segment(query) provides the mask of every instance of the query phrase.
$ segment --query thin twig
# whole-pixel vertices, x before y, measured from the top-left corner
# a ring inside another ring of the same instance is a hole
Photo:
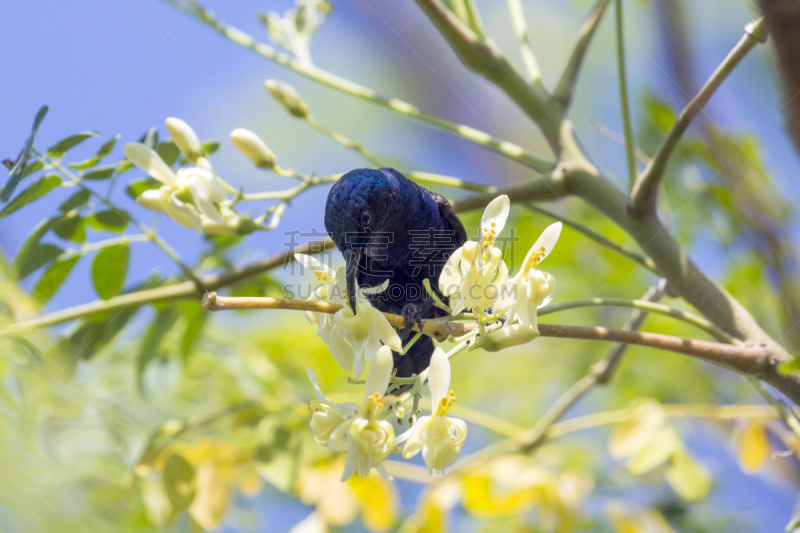
[[[694,118],[699,114],[721,84],[755,46],[766,41],[767,33],[762,17],[746,26],[745,34],[719,66],[694,98],[688,103],[660,145],[651,162],[639,176],[630,196],[630,210],[635,214],[651,213],[655,211],[659,187],[671,155]]]
[[[800,402],[800,376],[783,376],[777,373],[776,363],[768,349],[761,347],[750,347],[697,340],[692,340],[660,334],[592,327],[545,324],[539,324],[539,336],[614,342],[644,346],[684,354],[711,362],[743,374],[757,376],[769,375],[772,384],[777,380],[783,384],[785,393],[793,397],[793,401]],[[243,298],[219,296],[209,292],[203,299],[203,306],[212,311],[239,309],[283,309],[334,314],[344,306],[327,302],[262,297]],[[473,333],[480,326],[476,323],[457,323],[442,319],[424,320],[422,329],[415,325],[414,329],[441,341],[451,337],[457,338]],[[405,318],[399,315],[383,313],[391,325],[401,328],[405,326]]]
[[[532,84],[539,85],[543,89],[540,69],[531,45],[528,35],[528,29],[524,11],[522,5],[521,0],[507,0],[508,7],[512,23],[520,48],[524,64],[530,80]]]
[[[438,0],[414,0],[420,9],[424,12],[448,42],[463,64],[469,69],[502,86],[507,95],[538,125],[553,151],[557,153],[560,145],[557,133],[563,120],[562,110],[553,108],[550,95],[531,84],[517,71],[498,47],[491,41],[478,36]]]
[[[526,203],[525,206],[529,209],[559,221],[581,233],[590,239],[603,246],[615,252],[632,260],[658,276],[658,270],[654,262],[649,257],[631,249],[608,238],[585,225],[576,222],[561,216],[553,212],[540,207],[532,203]]]
[[[629,185],[632,188],[636,180],[638,171],[635,153],[636,149],[635,144],[634,132],[632,123],[627,80],[624,41],[625,40],[623,14],[623,4],[622,0],[616,0],[616,49],[619,92],[622,121],[624,133],[627,169],[628,169]]]
[[[598,0],[591,14],[579,30],[577,40],[573,48],[565,68],[553,93],[553,99],[566,109],[570,105],[583,61],[593,37],[611,0]]]
[[[0,331],[0,336],[19,334],[33,329],[49,327],[77,319],[115,310],[167,301],[198,298],[194,282],[189,281],[178,284],[139,291],[89,303],[50,313],[31,319],[4,326]],[[319,241],[312,241],[303,246],[291,249],[245,266],[232,269],[222,274],[202,278],[202,284],[210,290],[214,290],[226,287],[286,264],[291,261],[296,253],[312,255],[336,248],[330,238]]]
[[[620,343],[614,346],[603,359],[596,364],[594,369],[597,373],[597,378],[598,384],[606,384],[611,378],[625,352],[627,351],[628,345]],[[661,279],[646,292],[642,299],[644,301],[655,304],[665,296],[667,282],[665,279]],[[631,314],[623,329],[631,331],[639,330],[647,316],[648,312],[642,309],[635,309]]]

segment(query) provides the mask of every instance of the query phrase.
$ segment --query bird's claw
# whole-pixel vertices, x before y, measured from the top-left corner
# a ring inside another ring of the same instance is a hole
[[[424,328],[424,324],[419,307],[413,303],[409,303],[404,306],[401,313],[405,321],[405,327],[398,332],[400,336],[404,341],[413,331],[415,323],[418,326],[420,331]]]

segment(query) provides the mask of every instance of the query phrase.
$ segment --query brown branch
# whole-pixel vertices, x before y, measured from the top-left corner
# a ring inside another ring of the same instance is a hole
[[[763,13],[776,53],[780,72],[784,87],[785,112],[787,120],[788,129],[794,141],[796,150],[800,151],[800,96],[800,40],[800,0],[759,0],[759,5]]]
[[[757,377],[781,390],[796,403],[800,404],[800,376],[783,376],[777,370],[778,361],[766,347],[752,347],[686,339],[661,334],[596,327],[539,324],[540,337],[549,337],[603,341],[637,345],[684,354],[714,363],[740,373]],[[204,296],[202,303],[205,308],[214,311],[240,309],[280,309],[328,313],[332,314],[342,309],[341,305],[315,301],[261,297],[244,298],[219,296],[212,292]],[[422,332],[442,342],[449,337],[459,337],[472,332],[479,326],[475,323],[457,323],[443,319],[425,320]],[[383,313],[391,325],[398,327],[405,327],[405,319],[399,315]]]

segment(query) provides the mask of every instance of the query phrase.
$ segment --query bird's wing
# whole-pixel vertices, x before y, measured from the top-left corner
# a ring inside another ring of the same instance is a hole
[[[457,240],[457,247],[463,245],[468,239],[466,231],[462,223],[447,199],[440,195],[433,193],[433,196],[438,206],[441,215],[450,225],[455,232]]]

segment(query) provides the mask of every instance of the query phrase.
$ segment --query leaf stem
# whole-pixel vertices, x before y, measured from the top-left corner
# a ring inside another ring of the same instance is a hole
[[[636,150],[634,132],[632,124],[626,72],[626,66],[624,46],[624,42],[625,36],[623,22],[623,0],[615,0],[616,16],[616,49],[619,92],[621,111],[625,142],[626,160],[629,178],[630,187],[633,188],[638,173],[636,157]]]

